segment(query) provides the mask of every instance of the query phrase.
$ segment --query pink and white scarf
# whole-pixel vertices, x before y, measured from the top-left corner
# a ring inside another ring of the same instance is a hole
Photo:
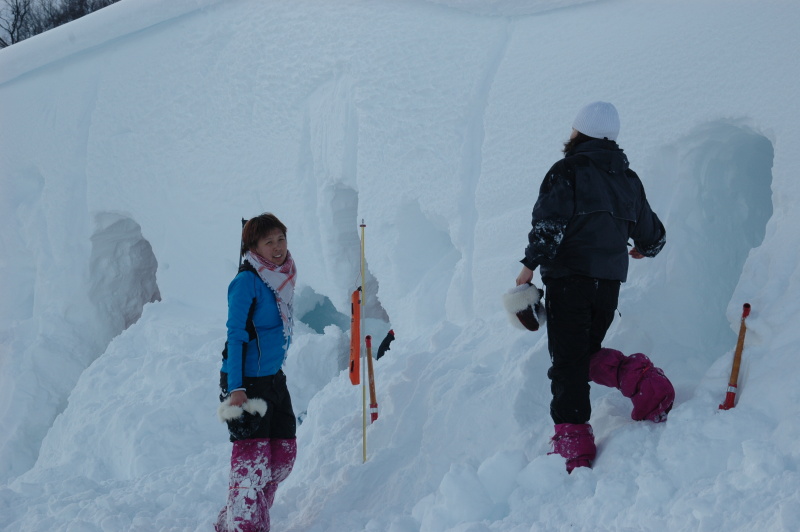
[[[295,264],[291,255],[287,249],[286,259],[280,267],[251,250],[246,253],[245,258],[255,269],[262,281],[274,292],[283,325],[284,336],[287,341],[291,338],[293,326],[293,297],[297,273]]]

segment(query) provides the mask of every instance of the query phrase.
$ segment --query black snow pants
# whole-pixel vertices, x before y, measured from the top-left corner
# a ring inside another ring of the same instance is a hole
[[[557,279],[545,279],[548,345],[552,365],[548,372],[553,397],[551,403],[551,416],[555,424],[566,423],[581,424],[588,423],[591,415],[589,375],[590,356],[599,350],[606,333],[612,322],[618,303],[620,281],[599,279],[582,276],[571,276]]]

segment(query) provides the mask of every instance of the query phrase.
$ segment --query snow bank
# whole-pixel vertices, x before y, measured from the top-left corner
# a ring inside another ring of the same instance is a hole
[[[471,1],[291,3],[129,0],[0,52],[0,244],[4,250],[0,264],[0,527],[12,530],[208,530],[225,496],[229,444],[215,414],[219,357],[225,334],[225,289],[236,269],[241,218],[272,210],[286,223],[300,278],[297,295],[298,331],[285,369],[301,423],[296,469],[279,491],[272,521],[285,531],[663,530],[794,530],[798,523],[798,435],[793,321],[800,318],[796,206],[798,202],[795,96],[798,10],[794,5],[704,2]],[[606,343],[627,353],[646,352],[672,379],[679,395],[667,425],[632,423],[628,401],[613,390],[594,388],[592,421],[600,450],[595,468],[566,475],[561,458],[547,455],[550,434],[546,335],[510,329],[499,299],[517,275],[537,186],[566,138],[577,108],[595,98],[614,101],[622,116],[621,141],[668,230],[668,244],[659,258],[634,262]],[[362,388],[350,386],[346,373],[350,293],[360,284],[359,246],[361,221],[365,222],[367,331],[378,343],[391,326],[398,336],[390,352],[376,364],[380,418],[368,430],[368,461],[362,464]],[[743,302],[752,304],[738,407],[720,413]]]

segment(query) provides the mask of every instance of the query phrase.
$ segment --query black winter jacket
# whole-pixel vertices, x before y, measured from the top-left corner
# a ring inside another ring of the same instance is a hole
[[[658,254],[666,243],[666,233],[663,225],[648,203],[642,183],[636,173],[629,168],[627,157],[614,141],[593,139],[578,145],[552,166],[541,185],[538,198],[532,212],[532,227],[522,263],[532,270],[539,266],[542,279],[579,275],[602,279],[626,281],[628,267],[628,240],[632,239],[638,251],[644,256],[653,257]]]

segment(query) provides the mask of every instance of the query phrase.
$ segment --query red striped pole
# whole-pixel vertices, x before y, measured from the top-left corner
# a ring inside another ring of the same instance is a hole
[[[365,339],[366,345],[367,356],[368,376],[370,396],[370,409],[371,423],[376,421],[378,418],[378,408],[374,378],[372,353],[371,336],[367,335]]]
[[[743,348],[746,331],[746,325],[745,321],[750,312],[751,308],[750,303],[744,303],[738,339],[734,355],[733,363],[727,391],[724,403],[719,405],[719,409],[727,410],[735,407],[735,399],[737,391],[738,381],[738,376],[740,367]]]

